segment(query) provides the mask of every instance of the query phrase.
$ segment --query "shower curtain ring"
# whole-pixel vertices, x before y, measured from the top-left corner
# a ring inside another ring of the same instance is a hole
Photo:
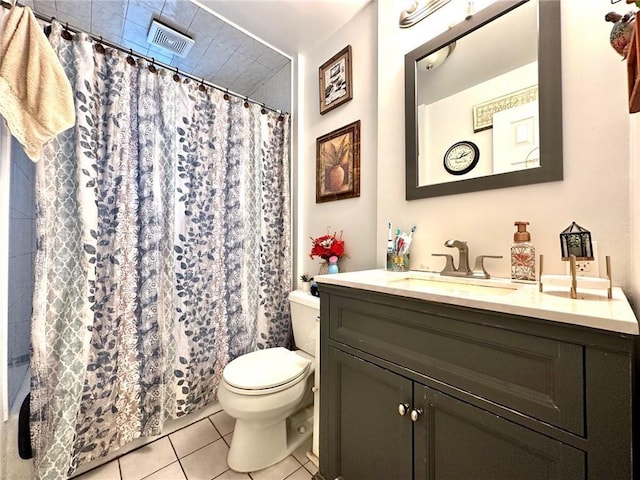
[[[127,56],[126,60],[129,65],[134,66],[136,65],[136,62],[134,58],[133,57],[133,52],[131,48],[129,56]]]
[[[152,73],[157,73],[157,70],[155,66],[155,59],[156,58],[152,57],[151,63],[148,68],[148,70]]]
[[[266,107],[264,103],[263,102],[261,110],[261,114],[263,114],[263,115],[267,113]]]
[[[204,84],[204,80],[205,79],[201,78],[201,82],[198,88],[198,90],[203,92],[206,91],[206,88]]]
[[[68,29],[68,22],[66,22],[66,25],[63,30],[61,34],[62,38],[69,41],[72,40],[72,36]]]
[[[244,106],[245,108],[249,108],[249,106],[248,97],[245,97]]]
[[[105,53],[105,49],[102,43],[102,36],[100,36],[98,42],[95,47],[95,49],[98,53],[103,54]]]
[[[179,71],[177,67],[176,66],[175,73],[172,78],[176,82],[180,82],[181,78],[180,80]]]
[[[228,87],[226,90],[225,88],[225,92],[223,96],[224,100],[228,101],[230,98],[228,91]]]

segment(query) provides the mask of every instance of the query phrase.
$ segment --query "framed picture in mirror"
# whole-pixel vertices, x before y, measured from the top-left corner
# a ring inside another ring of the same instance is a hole
[[[316,203],[320,203],[360,196],[360,122],[359,120],[327,134],[317,138],[316,151]]]
[[[320,113],[324,114],[352,99],[352,71],[351,46],[348,45],[321,66],[319,68],[319,89]]]

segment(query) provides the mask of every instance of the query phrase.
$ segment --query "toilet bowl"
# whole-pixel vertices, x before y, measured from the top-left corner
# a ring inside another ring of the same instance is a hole
[[[294,351],[279,347],[255,351],[236,358],[225,367],[218,391],[218,400],[222,409],[236,421],[228,457],[228,467],[239,472],[249,472],[263,469],[278,462],[289,455],[311,436],[313,427],[313,398],[314,374],[316,363],[314,356],[319,334],[319,299],[301,291],[293,291],[289,296],[295,345],[299,349]]]

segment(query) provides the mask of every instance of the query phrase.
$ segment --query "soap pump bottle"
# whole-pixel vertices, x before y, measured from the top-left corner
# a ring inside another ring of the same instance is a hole
[[[530,234],[527,230],[527,226],[530,222],[517,221],[513,224],[517,226],[517,230],[514,234],[514,242],[511,247],[511,279],[515,281],[535,281],[535,246],[530,242],[531,238]]]

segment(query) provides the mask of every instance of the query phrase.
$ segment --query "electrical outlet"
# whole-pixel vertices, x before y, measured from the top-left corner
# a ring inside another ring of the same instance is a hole
[[[580,276],[599,277],[598,250],[597,242],[592,240],[592,250],[594,258],[595,259],[591,261],[579,260],[576,261],[576,274]],[[571,274],[570,267],[570,262],[566,260],[566,274],[569,275]]]

